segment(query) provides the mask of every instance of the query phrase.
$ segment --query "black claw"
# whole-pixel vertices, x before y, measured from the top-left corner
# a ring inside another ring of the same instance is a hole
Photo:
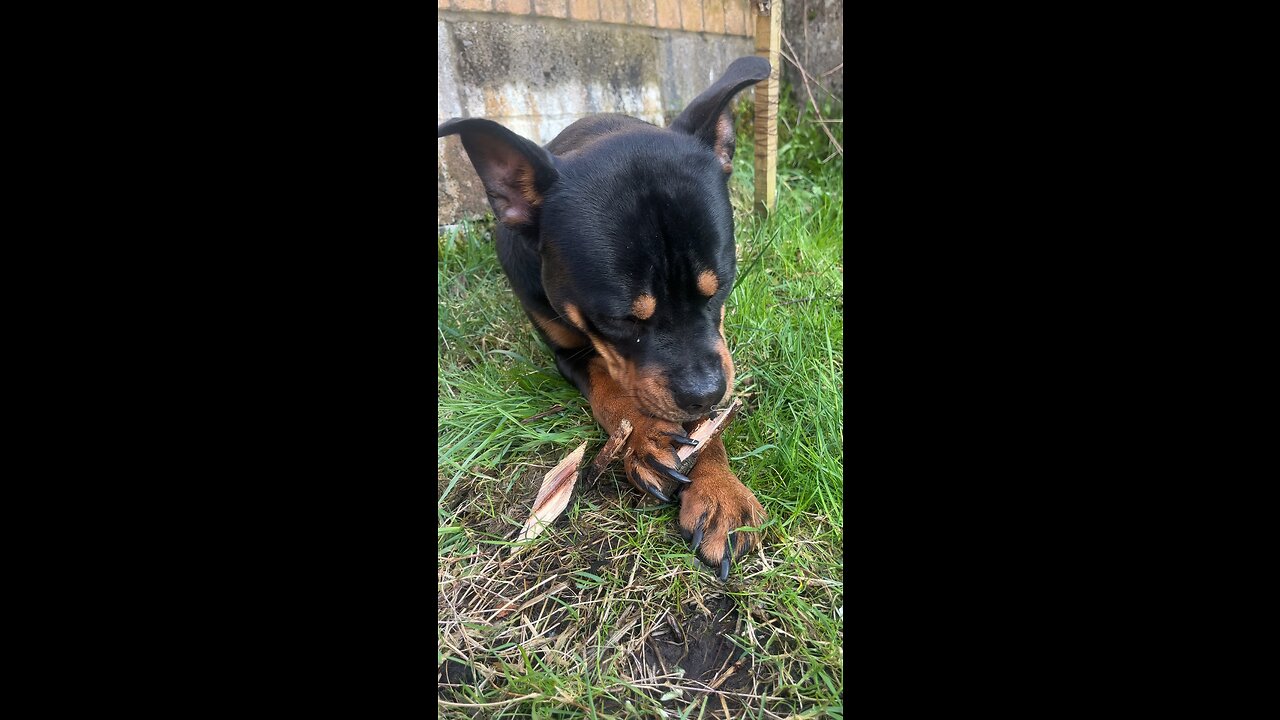
[[[646,457],[646,463],[655,470],[666,475],[672,479],[683,484],[688,484],[692,481],[686,476],[673,468],[668,467],[662,464],[651,457]]]
[[[659,490],[650,485],[641,478],[638,472],[631,470],[628,474],[636,486],[644,490],[663,502],[670,502],[672,501]]]
[[[721,581],[726,581],[728,577],[730,564],[730,560],[733,555],[733,533],[730,533],[726,540],[726,546],[725,553],[721,562],[720,573],[719,577]]]
[[[695,447],[700,444],[698,440],[693,439],[683,435],[678,434],[674,432],[665,433],[670,436],[673,443],[688,446]]]
[[[693,536],[692,550],[695,555],[703,540],[704,526],[707,515],[704,513],[699,519],[696,524]]]
[[[655,487],[646,484],[645,487],[646,491],[663,502],[669,503],[672,501]]]

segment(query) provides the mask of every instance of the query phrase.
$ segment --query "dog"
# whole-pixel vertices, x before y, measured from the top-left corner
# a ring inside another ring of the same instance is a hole
[[[575,121],[543,148],[487,118],[452,119],[438,126],[438,137],[458,134],[498,220],[495,242],[499,260],[525,313],[554,354],[557,368],[588,400],[595,418],[608,434],[625,418],[633,424],[624,471],[631,484],[662,502],[680,502],[679,531],[697,556],[727,581],[731,562],[758,547],[758,533],[733,531],[742,526],[760,526],[768,516],[754,495],[731,471],[721,437],[713,438],[687,476],[675,470],[677,446],[694,444],[687,431],[731,394],[735,372],[724,334],[725,303],[736,278],[734,225],[728,190],[735,144],[731,102],[740,91],[770,76],[770,65],[763,57],[739,57],[665,129],[625,115],[599,114]]]

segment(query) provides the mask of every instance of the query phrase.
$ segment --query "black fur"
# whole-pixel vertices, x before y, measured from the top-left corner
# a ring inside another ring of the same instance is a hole
[[[439,126],[438,136],[459,133],[500,221],[496,239],[498,255],[515,293],[529,315],[566,321],[567,306],[576,307],[591,334],[638,368],[660,373],[673,393],[696,396],[726,382],[717,349],[722,307],[736,277],[732,211],[728,195],[725,153],[732,158],[733,142],[730,102],[740,90],[769,76],[769,62],[755,56],[736,60],[719,81],[691,103],[668,130],[622,115],[598,115],[575,122],[542,148],[488,120],[451,120]],[[557,368],[585,394],[590,395],[586,367],[596,352],[591,346],[563,347],[539,328],[556,355]],[[647,320],[633,317],[633,303],[641,294],[653,297],[655,312]],[[706,271],[714,272],[719,290],[709,299],[698,291],[698,275]],[[691,411],[679,421],[692,420],[700,413]]]

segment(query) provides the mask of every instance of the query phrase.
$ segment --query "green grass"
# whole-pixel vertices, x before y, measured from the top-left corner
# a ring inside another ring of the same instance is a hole
[[[761,551],[734,568],[727,584],[696,561],[674,527],[677,508],[653,507],[618,474],[609,471],[595,487],[581,488],[563,516],[528,548],[513,554],[511,539],[526,518],[542,475],[585,439],[589,459],[605,442],[584,399],[559,374],[513,297],[493,251],[491,218],[439,236],[438,391],[439,693],[442,717],[566,718],[725,717],[843,717],[843,251],[842,162],[818,127],[783,100],[777,211],[765,220],[750,213],[752,182],[749,110],[741,110],[733,187],[740,273],[727,305],[726,329],[745,408],[723,434],[734,470],[770,513]],[[520,422],[557,405],[565,410],[528,422]],[[843,143],[839,124],[829,126]]]

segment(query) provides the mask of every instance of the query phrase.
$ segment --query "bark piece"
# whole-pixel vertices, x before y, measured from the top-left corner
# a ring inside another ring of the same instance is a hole
[[[532,512],[517,538],[517,542],[531,539],[537,536],[559,516],[568,505],[576,480],[578,467],[584,456],[587,443],[585,440],[580,446],[545,475],[539,492],[534,502]]]
[[[589,483],[597,480],[604,471],[617,457],[622,450],[632,431],[632,425],[630,421],[623,419],[616,430],[590,464],[583,469],[579,479]]]
[[[587,445],[585,441],[554,468],[545,475],[542,485],[534,502],[532,512],[516,539],[519,542],[537,537],[562,514],[569,503],[577,481],[594,482],[618,455],[632,431],[632,424],[623,419],[616,430],[590,464],[579,470]]]
[[[710,440],[721,433],[742,405],[742,400],[735,398],[732,404],[713,418],[707,418],[699,422],[688,434],[690,438],[698,441],[698,446],[683,446],[675,452],[679,462],[677,470],[683,474],[687,475]]]

